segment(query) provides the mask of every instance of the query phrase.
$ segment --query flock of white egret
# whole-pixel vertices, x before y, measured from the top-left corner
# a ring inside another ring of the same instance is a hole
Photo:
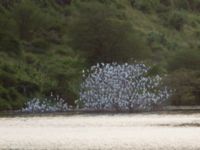
[[[167,100],[170,95],[169,89],[165,86],[161,86],[162,79],[159,75],[153,76],[146,75],[150,69],[150,67],[148,67],[144,64],[140,63],[130,64],[126,63],[124,64],[110,63],[106,64],[102,63],[91,67],[91,69],[83,72],[83,81],[80,87],[80,91],[79,98],[77,102],[78,107],[89,110],[102,110],[131,111],[147,111],[151,110],[160,105]],[[69,109],[67,103],[61,98],[57,97],[52,100],[46,99],[42,101],[36,98],[32,99],[33,100],[27,102],[26,107],[21,111],[26,112],[47,112],[66,111]]]

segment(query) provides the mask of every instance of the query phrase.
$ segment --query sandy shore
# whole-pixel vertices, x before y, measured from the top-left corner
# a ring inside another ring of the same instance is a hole
[[[151,114],[145,113],[143,114],[122,114],[86,115],[88,114],[80,115],[57,115],[37,116],[3,117],[0,118],[0,149],[15,149],[20,150],[35,149],[39,150],[48,149],[67,149],[71,150],[88,149],[97,150],[101,149],[118,150],[124,149],[137,150],[157,150],[161,149],[172,150],[170,149],[179,150],[200,150],[200,113],[178,114],[161,114],[157,113]]]

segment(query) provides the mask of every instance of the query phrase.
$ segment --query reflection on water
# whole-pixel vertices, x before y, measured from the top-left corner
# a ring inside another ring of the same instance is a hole
[[[156,114],[145,114],[101,115],[85,115],[63,116],[24,117],[6,118],[0,118],[0,149],[74,149],[120,149],[140,150],[149,149],[155,150],[160,149],[176,149],[181,150],[200,149],[200,113],[195,114],[173,114],[175,115],[165,114],[160,115]]]

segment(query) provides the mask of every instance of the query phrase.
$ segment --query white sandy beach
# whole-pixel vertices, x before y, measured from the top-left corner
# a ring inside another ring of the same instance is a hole
[[[34,149],[40,150],[47,149],[67,149],[71,150],[82,149],[99,149],[120,150],[124,149],[137,150],[158,150],[162,149],[171,150],[200,150],[200,114],[196,113],[197,114],[161,114],[163,115],[155,114],[132,114],[110,115],[83,115],[59,116],[11,117],[6,117],[0,118],[0,149],[17,149],[21,150]]]

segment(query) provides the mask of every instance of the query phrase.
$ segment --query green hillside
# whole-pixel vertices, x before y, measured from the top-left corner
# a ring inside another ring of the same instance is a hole
[[[81,80],[81,76],[82,70],[98,62],[128,62],[141,61],[153,67],[152,72],[167,75],[165,81],[171,88],[176,88],[176,92],[171,98],[169,103],[175,105],[200,105],[200,0],[1,0],[0,3],[0,104],[0,110],[20,109],[26,101],[34,97],[47,97],[51,95],[58,95],[66,100],[69,104],[74,105],[74,101],[78,98],[79,87]]]

